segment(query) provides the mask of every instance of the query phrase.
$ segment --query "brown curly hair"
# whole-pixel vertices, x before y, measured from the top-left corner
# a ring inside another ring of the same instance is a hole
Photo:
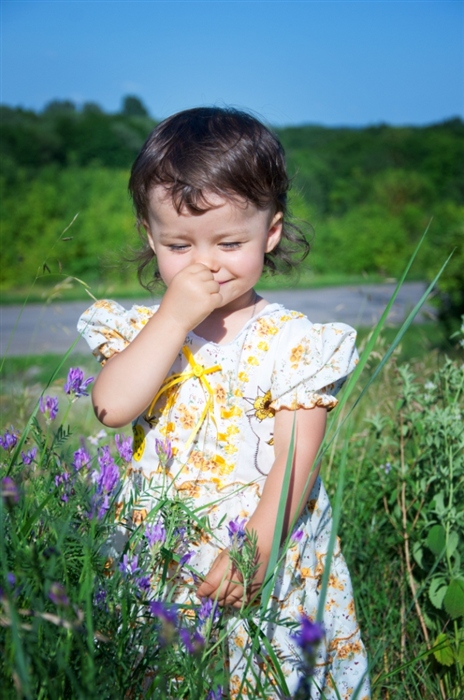
[[[141,284],[151,290],[159,279],[155,256],[147,240],[143,225],[148,219],[148,205],[150,190],[160,184],[169,191],[174,205],[178,212],[186,208],[197,214],[210,208],[207,198],[209,192],[228,199],[242,199],[261,209],[271,207],[274,213],[283,213],[283,230],[281,240],[275,249],[265,255],[264,266],[271,273],[290,270],[309,253],[310,246],[303,233],[297,226],[289,221],[287,199],[290,183],[287,173],[283,148],[276,136],[252,115],[232,108],[209,107],[185,110],[170,117],[158,125],[148,137],[133,165],[129,182],[129,189],[135,208],[138,228],[144,244],[134,259],[138,264],[138,274]],[[153,267],[148,282],[144,284],[144,275]]]

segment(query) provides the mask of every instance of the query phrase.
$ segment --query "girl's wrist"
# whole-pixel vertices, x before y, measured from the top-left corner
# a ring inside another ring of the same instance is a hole
[[[183,343],[187,335],[192,329],[188,327],[188,324],[183,323],[178,317],[163,305],[161,301],[160,307],[153,318],[157,317],[159,322],[165,326],[165,330],[167,334],[166,338],[174,339],[177,335],[181,345]]]

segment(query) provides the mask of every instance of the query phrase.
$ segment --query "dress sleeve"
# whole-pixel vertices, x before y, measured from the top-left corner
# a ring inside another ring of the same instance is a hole
[[[156,311],[157,307],[133,306],[129,311],[114,301],[102,300],[94,304],[81,315],[78,322],[77,329],[80,334],[87,342],[96,358],[103,363],[117,353],[121,352],[136,336]]]
[[[335,407],[338,402],[335,395],[341,387],[347,376],[355,367],[358,361],[358,355],[355,347],[356,331],[348,325],[339,323],[313,324],[304,316],[290,321],[283,330],[274,364],[271,382],[271,407],[275,409],[286,408],[293,410],[300,408],[312,408],[316,406],[324,406],[329,410]]]

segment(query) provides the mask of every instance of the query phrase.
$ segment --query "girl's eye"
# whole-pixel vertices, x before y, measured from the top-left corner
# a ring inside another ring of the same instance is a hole
[[[187,250],[189,246],[187,245],[174,245],[174,244],[168,246],[169,250],[176,252],[183,251]]]
[[[241,244],[240,242],[225,242],[221,244],[223,248],[228,249],[235,249],[240,248]]]

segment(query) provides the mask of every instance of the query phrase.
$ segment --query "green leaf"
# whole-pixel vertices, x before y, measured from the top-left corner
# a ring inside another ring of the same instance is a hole
[[[444,499],[444,492],[440,492],[435,496],[434,500],[434,504],[435,510],[438,516],[440,516],[444,515],[446,508],[445,510]]]
[[[449,637],[444,633],[440,633],[437,637],[435,641],[433,654],[435,658],[441,665],[448,666],[452,666],[455,660],[453,651]]]
[[[423,552],[424,552],[423,548],[419,542],[415,542],[412,550],[414,559],[420,568],[423,568]]]
[[[279,503],[279,507],[275,524],[271,552],[261,595],[261,611],[265,610],[270,598],[275,581],[274,575],[279,556],[280,549],[288,496],[292,471],[295,446],[295,429],[296,413],[294,413],[291,437],[289,447]]]
[[[432,580],[429,589],[429,596],[430,600],[435,607],[439,609],[442,609],[443,600],[447,591],[448,587],[445,580],[441,577],[437,577]]]
[[[459,648],[457,660],[462,669],[463,665],[464,667],[464,640],[460,640],[458,650]]]
[[[445,530],[442,525],[437,524],[432,527],[429,531],[426,539],[425,544],[436,556],[442,554],[445,549],[446,543],[446,534]]]
[[[461,557],[459,551],[460,550],[456,550],[454,554],[453,573],[457,576],[458,576],[461,570]]]
[[[461,579],[453,579],[449,585],[443,600],[444,607],[449,616],[453,619],[464,616],[464,581]]]
[[[448,557],[451,557],[454,553],[459,543],[459,536],[457,532],[453,531],[449,534],[449,536],[446,549]]]

